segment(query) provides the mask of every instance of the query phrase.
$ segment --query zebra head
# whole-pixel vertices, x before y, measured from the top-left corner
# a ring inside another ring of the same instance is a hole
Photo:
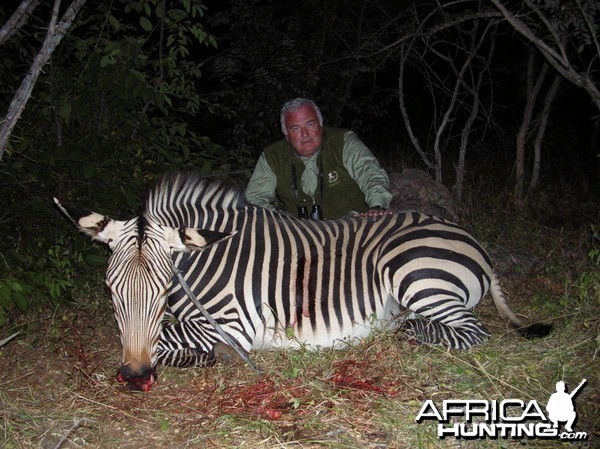
[[[161,331],[161,324],[166,308],[166,301],[173,277],[172,253],[200,250],[233,236],[233,234],[183,227],[179,228],[161,225],[149,219],[144,215],[125,221],[114,220],[95,212],[84,211],[62,204],[54,198],[61,211],[83,232],[97,241],[107,244],[111,250],[106,275],[106,283],[111,293],[114,315],[118,325],[123,351],[122,364],[117,373],[117,379],[143,391],[148,391],[156,379],[157,349]]]

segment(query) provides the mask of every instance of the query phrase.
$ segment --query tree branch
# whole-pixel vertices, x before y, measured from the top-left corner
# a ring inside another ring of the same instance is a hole
[[[18,336],[20,332],[17,332],[1,340],[0,341],[0,348],[8,343],[13,339]]]
[[[6,23],[0,29],[0,46],[2,45],[18,32],[27,22],[33,11],[37,6],[40,0],[23,0],[17,9]]]
[[[516,31],[522,35],[538,49],[549,63],[553,67],[566,79],[577,86],[583,88],[588,92],[598,109],[600,109],[600,91],[588,75],[582,75],[574,69],[570,62],[548,45],[540,38],[521,20],[512,13],[498,0],[491,0],[508,22]]]
[[[411,127],[404,100],[404,68],[406,59],[403,46],[401,48],[401,54],[398,79],[399,85],[398,94],[399,92],[399,105],[408,135],[415,149],[425,164],[430,169],[435,170],[435,165],[430,160],[427,155],[423,150],[418,140]]]
[[[377,50],[370,53],[356,54],[349,56],[344,56],[321,64],[321,65],[336,64],[347,59],[366,58],[370,58],[394,49],[415,38],[428,38],[440,32],[473,20],[484,19],[502,18],[502,13],[495,11],[478,11],[480,12],[465,14],[443,23],[434,26],[426,31],[422,31],[422,25],[416,32],[405,34],[393,42]],[[470,3],[473,1],[469,1],[459,3]],[[434,10],[428,17],[434,14]],[[423,22],[427,20],[426,18]]]
[[[55,0],[51,18],[45,39],[41,49],[35,57],[29,71],[23,80],[12,101],[9,107],[5,118],[0,129],[0,161],[1,161],[7,146],[9,138],[29,99],[39,76],[43,68],[49,60],[52,54],[70,26],[86,0],[74,0],[65,12],[61,20],[57,24],[60,4],[60,0]]]
[[[548,31],[552,36],[554,40],[556,46],[560,52],[562,60],[568,61],[568,58],[565,46],[563,43],[557,32],[550,22],[542,12],[529,0],[524,0],[529,7],[546,27]]]
[[[361,56],[368,58],[392,49],[405,42],[406,41],[415,37],[429,37],[444,30],[454,27],[463,23],[484,18],[496,18],[501,17],[501,14],[492,11],[488,12],[481,12],[470,14],[466,14],[449,21],[433,27],[426,32],[414,33],[406,35],[371,54]]]
[[[587,26],[590,33],[591,39],[593,40],[596,52],[596,58],[600,58],[600,46],[597,38],[597,34],[593,24],[589,19],[589,18],[581,4],[580,0],[576,0],[577,5],[580,12]]]

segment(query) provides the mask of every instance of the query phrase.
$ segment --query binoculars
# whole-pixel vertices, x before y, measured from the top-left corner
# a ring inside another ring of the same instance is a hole
[[[315,205],[312,207],[312,211],[309,216],[308,210],[306,206],[299,206],[298,209],[298,218],[303,219],[321,220],[323,219],[321,207],[320,205]]]

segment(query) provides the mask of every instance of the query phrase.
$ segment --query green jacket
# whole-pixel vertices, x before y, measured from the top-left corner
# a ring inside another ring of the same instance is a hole
[[[353,131],[333,128],[324,128],[321,148],[310,158],[299,157],[286,139],[282,139],[266,148],[257,163],[255,170],[246,190],[246,197],[250,203],[275,210],[275,203],[279,202],[286,211],[297,217],[298,206],[305,205],[310,213],[314,204],[321,205],[324,219],[338,218],[351,212],[366,212],[369,207],[380,206],[387,208],[391,199],[389,191],[389,179],[373,155]]]

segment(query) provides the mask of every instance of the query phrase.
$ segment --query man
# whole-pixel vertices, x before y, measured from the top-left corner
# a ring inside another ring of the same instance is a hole
[[[384,214],[392,196],[389,190],[389,178],[374,156],[353,131],[341,129],[324,127],[321,111],[312,100],[297,98],[284,104],[280,116],[281,127],[285,138],[267,147],[260,157],[246,191],[246,197],[251,204],[274,210],[276,202],[280,202],[284,210],[295,216],[320,206],[322,218],[331,219],[354,213]]]

